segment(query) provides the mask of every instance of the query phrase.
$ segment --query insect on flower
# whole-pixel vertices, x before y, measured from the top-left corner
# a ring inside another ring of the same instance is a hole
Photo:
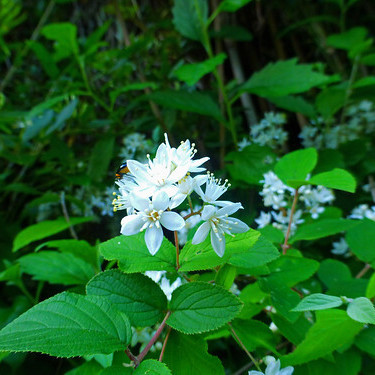
[[[124,175],[130,172],[128,166],[127,167],[127,162],[123,162],[117,170],[115,176],[115,177],[117,180],[121,180]]]

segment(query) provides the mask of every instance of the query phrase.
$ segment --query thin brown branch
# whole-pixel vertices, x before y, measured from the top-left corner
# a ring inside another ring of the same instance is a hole
[[[161,362],[163,358],[165,350],[169,337],[169,336],[171,332],[171,326],[170,328],[169,326],[168,331],[164,340],[161,352],[159,358],[159,362]]]
[[[364,267],[363,266],[362,270],[354,277],[358,279],[362,277],[371,269],[371,265],[367,263],[366,263]]]
[[[298,199],[298,189],[295,189],[295,193],[291,210],[290,215],[289,222],[286,235],[285,236],[285,240],[283,246],[282,244],[283,255],[285,255],[289,247],[288,242],[290,235],[293,218],[294,212],[295,212]]]
[[[64,217],[69,226],[69,230],[71,234],[71,235],[74,239],[78,240],[78,237],[73,226],[71,225],[70,218],[66,205],[65,200],[65,193],[63,192],[61,192],[60,199],[62,210]]]

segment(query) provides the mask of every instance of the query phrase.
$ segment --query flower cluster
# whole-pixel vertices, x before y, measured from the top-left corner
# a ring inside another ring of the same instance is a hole
[[[135,160],[127,160],[128,172],[117,183],[119,190],[118,196],[113,200],[114,210],[126,210],[127,214],[121,221],[121,233],[128,236],[145,231],[145,241],[149,252],[153,255],[159,250],[164,237],[162,227],[172,231],[180,231],[186,227],[185,217],[197,215],[205,222],[198,228],[191,243],[196,244],[203,242],[210,232],[212,246],[219,256],[223,256],[225,248],[225,234],[246,232],[249,228],[244,222],[228,217],[243,207],[239,204],[228,201],[218,200],[227,190],[229,185],[227,181],[218,180],[211,174],[201,174],[206,170],[202,166],[209,158],[194,159],[196,152],[195,145],[188,140],[181,142],[180,146],[176,148],[170,146],[167,136],[165,134],[165,142],[159,146],[153,159],[147,154],[148,163],[141,163]],[[190,196],[195,191],[202,201],[202,208],[183,217],[180,213],[173,211],[187,200],[192,208]],[[192,173],[196,174],[193,178]]]
[[[264,118],[260,122],[260,123],[252,126],[250,132],[250,138],[244,138],[238,145],[240,150],[253,143],[263,146],[268,146],[272,148],[277,148],[283,146],[288,137],[288,133],[283,129],[283,125],[286,123],[286,119],[284,115],[277,113],[269,112],[264,114]]]
[[[288,209],[292,201],[294,194],[294,190],[283,183],[274,172],[270,171],[263,175],[264,179],[259,182],[263,182],[263,188],[260,194],[263,198],[265,207],[272,207],[273,211],[267,212],[261,211],[260,216],[254,220],[258,224],[258,228],[262,228],[272,223],[273,226],[285,232],[288,226],[290,215],[290,208]],[[304,222],[302,218],[304,213],[309,213],[313,219],[317,219],[321,213],[323,213],[325,209],[324,205],[332,202],[335,198],[332,190],[326,188],[322,186],[318,186],[314,187],[310,185],[304,185],[299,190],[299,196],[298,201],[301,203],[300,208],[294,212],[291,228],[292,233],[296,229],[297,225]]]
[[[373,103],[369,101],[361,101],[358,105],[354,105],[348,108],[346,112],[346,117],[344,123],[329,127],[324,127],[324,123],[322,118],[311,121],[311,125],[305,126],[299,136],[302,140],[303,147],[314,147],[318,149],[330,148],[335,149],[341,144],[370,134],[375,132],[375,108]]]
[[[144,160],[140,161],[146,161],[145,155],[153,150],[153,145],[151,141],[146,139],[145,135],[140,133],[135,132],[130,134],[123,138],[123,146],[120,151],[119,155],[124,161],[137,158],[138,159],[143,157]]]

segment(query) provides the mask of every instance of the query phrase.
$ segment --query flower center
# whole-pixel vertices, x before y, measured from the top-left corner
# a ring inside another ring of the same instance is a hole
[[[159,221],[160,219],[160,215],[158,211],[154,210],[153,210],[149,212],[148,215],[151,220],[155,222],[155,221]]]

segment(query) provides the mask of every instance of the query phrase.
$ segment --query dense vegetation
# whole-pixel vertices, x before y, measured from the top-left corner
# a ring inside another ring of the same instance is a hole
[[[375,370],[375,154],[375,62],[374,32],[375,4],[369,0],[172,0],[168,1],[120,0],[0,0],[0,80],[1,232],[0,373],[9,374],[205,374],[247,374],[250,369],[278,375],[277,364],[265,355],[280,359],[282,368],[293,366],[295,374],[373,374]],[[194,187],[177,206],[172,207],[175,192],[166,198],[153,193],[146,197],[155,207],[170,199],[165,218],[177,207],[187,224],[184,228],[162,223],[166,237],[158,247],[144,241],[144,234],[129,235],[123,217],[137,214],[139,201],[127,202],[129,182],[144,183],[131,162],[119,183],[115,184],[116,169],[126,161],[150,162],[147,173],[164,158],[184,174],[170,183],[174,188],[194,177]],[[214,225],[224,219],[219,208],[230,202],[242,202],[231,210],[242,229],[232,238],[227,227],[217,238],[226,240],[225,252],[216,240],[194,235],[204,220]],[[202,166],[221,180],[199,178],[190,162],[172,160],[177,147],[185,153],[186,138],[195,143],[194,160],[210,157]],[[209,183],[225,195],[208,199]],[[190,307],[186,303],[186,295],[196,296]]]

